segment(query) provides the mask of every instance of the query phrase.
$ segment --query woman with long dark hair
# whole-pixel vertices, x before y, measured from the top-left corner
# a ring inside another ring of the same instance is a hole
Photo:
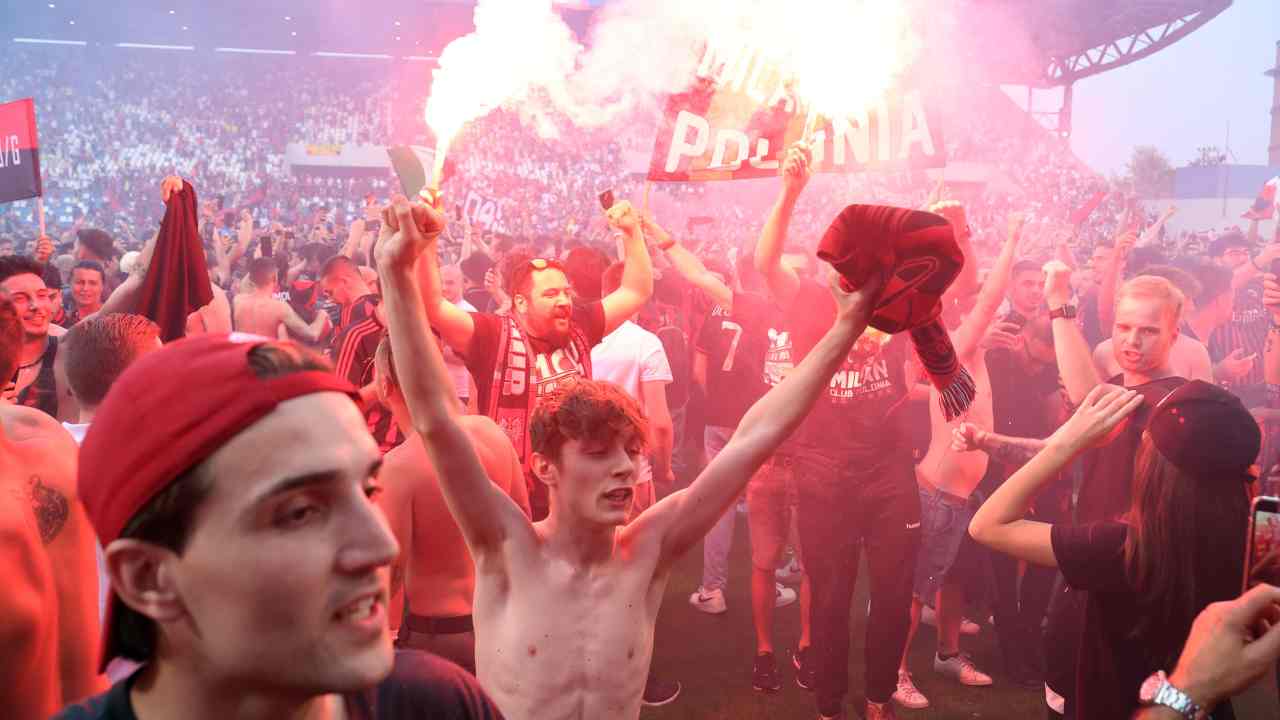
[[[1213,385],[1198,380],[1181,386],[1160,401],[1151,413],[1135,459],[1130,509],[1120,520],[1079,525],[1053,525],[1024,519],[1038,490],[1083,451],[1108,442],[1114,431],[1142,402],[1141,394],[1115,386],[1099,385],[1085,399],[1074,415],[1048,439],[1046,447],[1002,485],[975,514],[969,532],[977,542],[1028,562],[1059,567],[1068,585],[1089,594],[1077,671],[1075,707],[1067,707],[1067,717],[1095,720],[1128,718],[1139,705],[1139,689],[1152,677],[1146,696],[1163,683],[1177,690],[1177,678],[1153,674],[1172,670],[1196,616],[1207,604],[1236,597],[1240,592],[1249,507],[1246,485],[1262,439],[1257,424],[1236,397]],[[1233,718],[1229,703],[1222,703],[1211,717]],[[1178,697],[1170,690],[1162,698]]]

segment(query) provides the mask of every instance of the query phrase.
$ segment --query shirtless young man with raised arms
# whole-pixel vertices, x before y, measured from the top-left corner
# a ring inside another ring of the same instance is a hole
[[[397,369],[413,422],[438,470],[444,495],[476,561],[477,584],[474,605],[478,677],[509,718],[637,718],[651,654],[656,617],[673,563],[703,537],[740,493],[752,474],[802,420],[863,331],[880,287],[847,294],[835,290],[839,319],[801,364],[748,411],[729,443],[688,489],[671,494],[626,526],[645,428],[633,402],[616,387],[581,379],[548,395],[532,417],[533,472],[551,489],[548,519],[532,525],[512,500],[487,479],[469,439],[453,417],[451,388],[435,379],[444,372],[442,356],[429,328],[414,266],[446,221],[438,211],[397,198],[384,220],[394,234],[379,241],[378,258]]]

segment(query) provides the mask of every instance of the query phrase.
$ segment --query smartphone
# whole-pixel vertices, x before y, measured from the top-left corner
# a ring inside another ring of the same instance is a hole
[[[1280,257],[1272,260],[1270,264],[1269,271],[1271,274],[1276,275],[1280,278]]]
[[[612,189],[608,189],[599,194],[599,199],[602,206],[607,212],[615,203],[615,197]]]
[[[1267,496],[1258,496],[1252,502],[1246,552],[1243,587],[1245,591],[1262,582],[1274,585],[1280,585],[1280,498]]]
[[[262,257],[272,257],[273,251],[272,239],[268,236],[262,236],[260,240],[261,253]]]
[[[1025,326],[1029,319],[1025,316],[1015,310],[1011,310],[1002,320],[1004,322],[1013,324],[1017,326],[1019,333]]]

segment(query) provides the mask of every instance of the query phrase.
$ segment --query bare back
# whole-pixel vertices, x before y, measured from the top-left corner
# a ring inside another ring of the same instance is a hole
[[[234,311],[234,328],[239,332],[259,335],[273,339],[278,337],[287,307],[285,303],[273,297],[251,293],[237,296]]]
[[[41,412],[18,406],[0,406],[0,422],[11,457],[6,461],[3,475],[6,489],[23,493],[33,516],[52,571],[57,598],[58,658],[64,702],[75,701],[105,689],[105,679],[96,673],[99,631],[97,570],[94,533],[78,497],[76,482],[78,448],[68,432],[57,422]]]
[[[989,458],[985,452],[958,452],[951,447],[952,435],[951,430],[963,422],[969,422],[983,428],[993,428],[993,415],[990,378],[983,349],[965,359],[964,364],[974,379],[977,390],[975,398],[967,413],[951,422],[947,422],[940,408],[938,390],[931,385],[929,395],[930,427],[930,445],[924,458],[916,467],[917,478],[936,488],[957,497],[967,498],[979,484],[987,469]]]
[[[507,717],[543,720],[638,717],[651,657],[655,624],[670,570],[660,567],[662,533],[647,527],[648,512],[631,525],[617,530],[618,539],[610,561],[585,569],[549,552],[546,521],[508,540],[500,556],[477,561],[477,581],[474,605],[477,677]]]
[[[383,506],[393,531],[402,546],[401,570],[404,574],[404,586],[411,612],[420,616],[447,617],[471,614],[475,585],[475,567],[461,532],[449,511],[432,464],[420,437],[415,434],[387,454],[381,476],[384,482]],[[467,416],[459,419],[459,424],[470,438],[488,477],[528,515],[528,497],[520,461],[504,432],[489,417]],[[400,619],[397,612],[392,624]]]
[[[0,689],[0,703],[7,716],[18,718],[46,718],[64,705],[58,666],[58,635],[57,614],[46,610],[55,606],[56,592],[48,559],[42,547],[39,530],[29,510],[26,494],[22,488],[25,474],[6,450],[0,448],[0,571],[5,579],[5,589],[0,595],[0,667],[5,668],[6,678]]]

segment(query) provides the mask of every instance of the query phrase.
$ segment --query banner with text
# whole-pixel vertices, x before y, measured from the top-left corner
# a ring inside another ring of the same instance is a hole
[[[39,164],[38,141],[33,98],[0,104],[0,203],[22,200],[42,195],[42,185]]]
[[[748,49],[728,56],[707,51],[692,88],[669,98],[650,162],[649,181],[708,181],[777,176],[786,147],[808,136],[814,153],[813,169],[817,172],[844,173],[867,171],[897,171],[945,166],[945,150],[940,121],[919,90],[899,90],[870,104],[865,110],[843,117],[813,116],[794,94],[794,83]]]

